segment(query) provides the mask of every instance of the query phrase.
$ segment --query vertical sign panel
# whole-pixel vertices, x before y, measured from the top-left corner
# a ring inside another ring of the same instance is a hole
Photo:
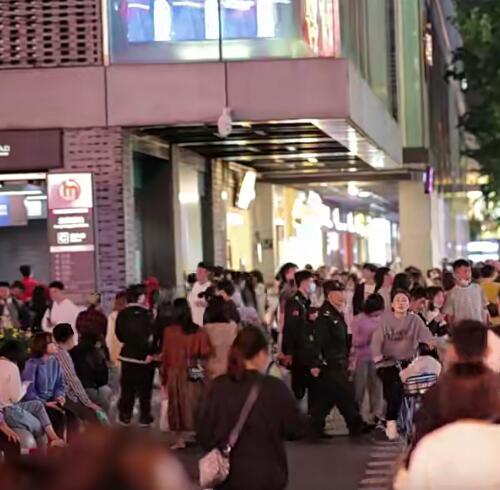
[[[69,295],[76,300],[83,300],[88,294],[96,289],[96,252],[94,222],[94,199],[92,174],[88,172],[74,172],[70,173],[49,173],[47,180],[48,204],[48,228],[51,263],[51,275],[54,280],[59,280],[63,282]]]

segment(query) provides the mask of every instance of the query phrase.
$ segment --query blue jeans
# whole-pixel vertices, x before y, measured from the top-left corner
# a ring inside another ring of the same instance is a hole
[[[31,433],[37,441],[37,443],[45,445],[46,443],[45,428],[51,425],[48,415],[42,402],[37,400],[21,402],[14,405],[4,408],[4,412],[5,422],[13,429],[24,429]]]

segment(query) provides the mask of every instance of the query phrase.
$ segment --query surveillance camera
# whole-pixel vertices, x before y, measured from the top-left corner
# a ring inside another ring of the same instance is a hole
[[[218,132],[221,137],[226,138],[231,134],[232,130],[232,126],[231,109],[228,107],[224,107],[221,115],[218,120]]]

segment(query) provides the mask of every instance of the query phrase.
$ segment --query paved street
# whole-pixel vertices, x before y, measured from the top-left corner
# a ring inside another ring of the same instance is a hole
[[[303,442],[288,443],[288,458],[290,474],[290,482],[288,490],[389,490],[393,472],[393,464],[400,451],[400,445],[388,442],[375,440],[380,438],[376,436],[366,441],[360,442],[353,441],[342,435],[329,441],[317,443]],[[197,472],[196,465],[200,454],[197,449],[192,448],[178,454],[192,477],[196,480]]]

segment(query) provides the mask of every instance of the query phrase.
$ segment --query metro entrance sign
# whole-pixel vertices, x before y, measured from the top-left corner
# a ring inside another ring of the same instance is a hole
[[[64,283],[66,291],[76,300],[84,300],[89,293],[96,290],[96,248],[95,244],[93,178],[91,172],[77,172],[65,173],[48,173],[47,180],[48,208],[48,230],[51,264],[51,277]]]

